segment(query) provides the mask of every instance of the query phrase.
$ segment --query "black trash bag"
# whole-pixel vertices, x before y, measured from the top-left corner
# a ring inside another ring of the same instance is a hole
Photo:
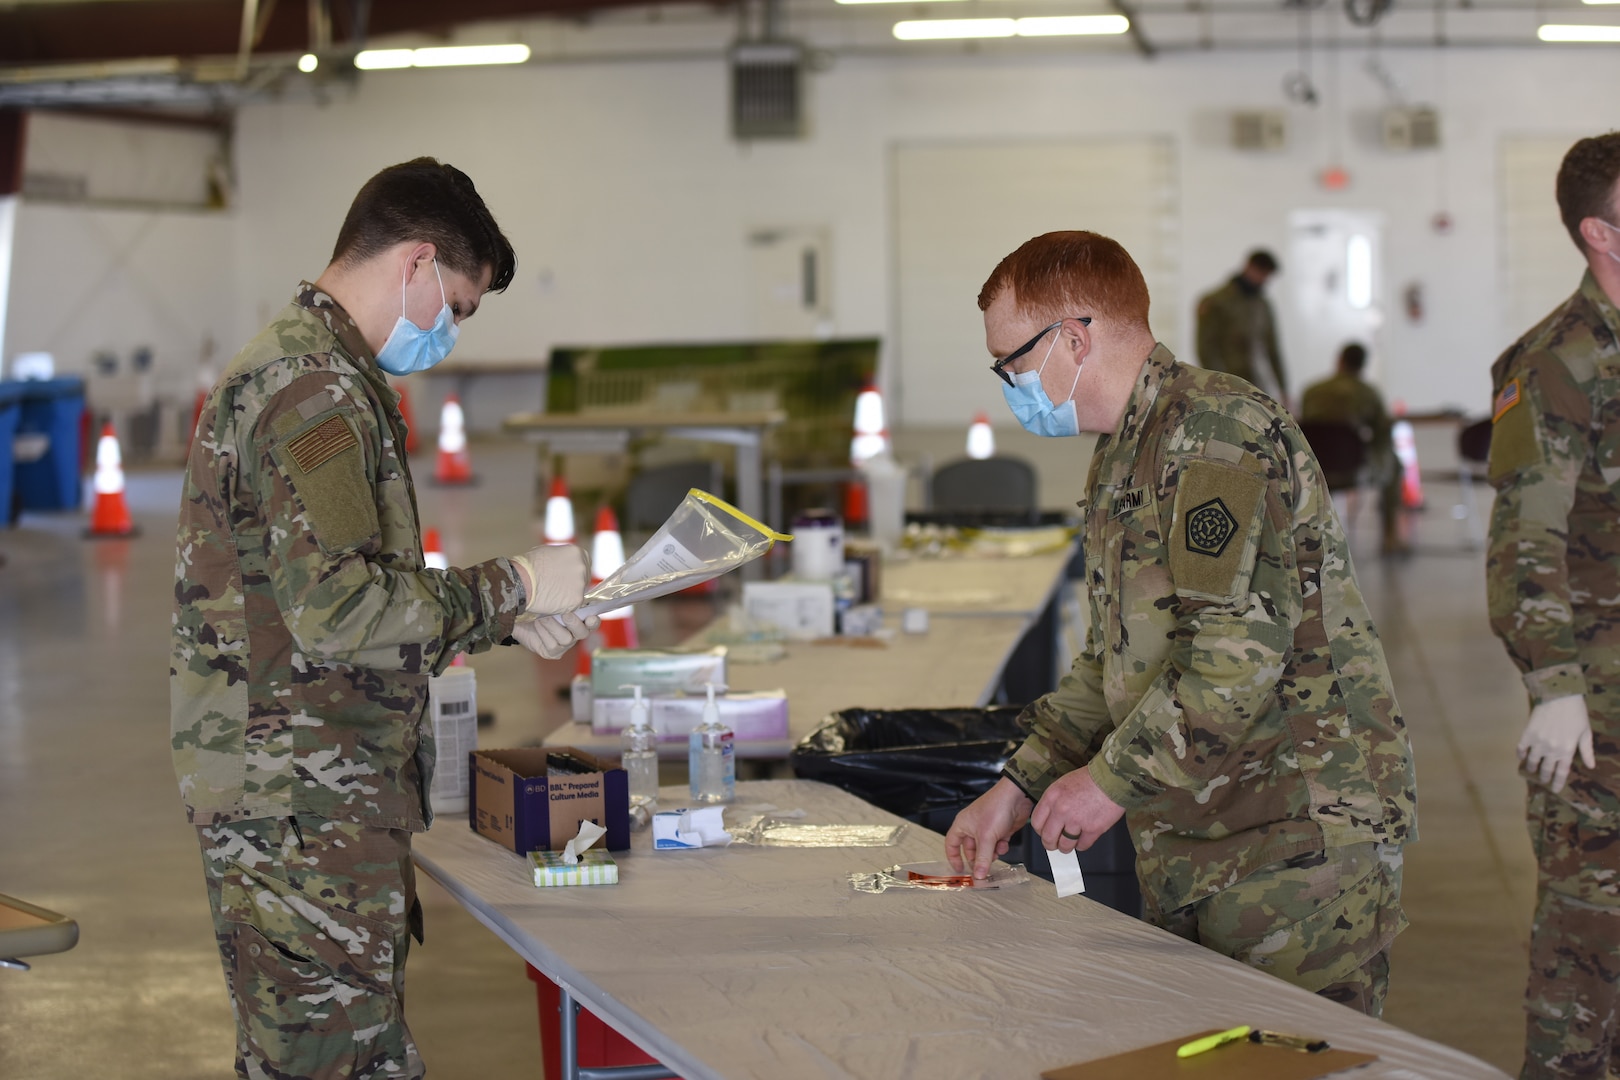
[[[1016,721],[1022,707],[892,710],[849,709],[830,716],[821,727],[803,737],[788,759],[796,777],[827,782],[897,815],[921,821],[938,810],[953,814],[993,786],[1006,762],[1026,737]]]

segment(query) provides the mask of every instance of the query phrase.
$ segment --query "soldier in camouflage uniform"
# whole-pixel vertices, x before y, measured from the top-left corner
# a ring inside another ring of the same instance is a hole
[[[1492,626],[1522,674],[1532,708],[1518,751],[1528,786],[1528,826],[1539,869],[1526,1001],[1527,1043],[1522,1078],[1604,1078],[1620,1060],[1612,1050],[1620,1036],[1620,663],[1620,541],[1615,530],[1620,515],[1620,182],[1620,132],[1576,142],[1557,175],[1557,197],[1564,223],[1589,265],[1577,291],[1504,353],[1492,368],[1494,403],[1489,478],[1496,490],[1488,551],[1488,599]]]
[[[207,398],[189,456],[178,533],[171,675],[173,756],[187,813],[198,830],[218,943],[237,1020],[237,1074],[250,1079],[422,1077],[423,1067],[402,1016],[403,971],[411,934],[421,938],[409,836],[426,828],[434,749],[426,716],[428,682],[457,656],[516,638],[543,655],[555,656],[589,629],[577,615],[588,563],[578,548],[552,548],[445,571],[426,569],[397,395],[382,374],[422,369],[441,358],[485,291],[504,288],[513,275],[514,254],[465,174],[428,158],[383,170],[363,188],[346,218],[331,265],[238,354]]]
[[[1279,269],[1275,258],[1266,250],[1255,250],[1248,256],[1244,268],[1221,287],[1201,297],[1196,308],[1198,362],[1206,369],[1233,374],[1259,387],[1280,402],[1287,402],[1287,383],[1272,309],[1263,292],[1265,284]]]
[[[1394,451],[1391,420],[1380,393],[1362,378],[1367,356],[1365,346],[1351,342],[1340,351],[1335,374],[1306,388],[1301,398],[1299,420],[1303,423],[1333,423],[1347,425],[1361,435],[1366,454],[1364,476],[1378,490],[1383,552],[1389,555],[1403,552],[1408,549],[1400,534],[1402,474]],[[1361,480],[1352,476],[1344,486],[1353,485]],[[1329,480],[1339,487],[1339,482],[1330,476]]]
[[[1347,546],[1314,457],[1298,429],[1276,402],[1242,380],[1179,363],[1147,328],[1148,294],[1139,270],[1120,246],[1091,232],[1037,236],[1000,264],[980,294],[989,348],[1011,380],[1004,393],[1025,427],[1044,435],[1099,431],[1082,505],[1090,620],[1085,647],[1057,688],[1024,711],[1030,734],[993,788],[955,818],[946,838],[947,859],[981,876],[1027,819],[1050,851],[1085,848],[1124,815],[1131,830],[1148,920],[1183,937],[1372,1015],[1382,1011],[1391,942],[1406,924],[1399,902],[1402,845],[1415,838],[1414,764],[1381,647],[1352,573]],[[1030,410],[1023,387],[1032,387],[1046,401]]]

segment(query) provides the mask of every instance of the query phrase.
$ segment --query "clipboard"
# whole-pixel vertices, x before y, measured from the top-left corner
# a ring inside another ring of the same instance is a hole
[[[1330,1048],[1313,1054],[1282,1046],[1254,1043],[1245,1039],[1187,1058],[1177,1058],[1176,1049],[1197,1038],[1218,1033],[1221,1029],[1211,1029],[1106,1058],[1056,1068],[1041,1072],[1042,1080],[1182,1080],[1189,1077],[1199,1080],[1313,1080],[1376,1061],[1376,1055]]]

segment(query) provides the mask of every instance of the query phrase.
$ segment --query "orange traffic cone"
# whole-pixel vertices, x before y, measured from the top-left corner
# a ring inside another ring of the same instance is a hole
[[[876,386],[869,384],[858,396],[856,400],[850,456],[851,465],[858,469],[868,461],[889,449],[889,435],[886,428],[882,397]],[[867,486],[864,480],[858,478],[847,485],[845,493],[844,519],[852,525],[865,525],[869,516],[869,503]]]
[[[550,545],[565,545],[575,543],[575,519],[567,485],[562,476],[558,475],[553,479],[546,505],[543,527],[543,542]]]
[[[1393,448],[1402,470],[1402,505],[1408,509],[1423,509],[1424,503],[1421,482],[1421,477],[1414,430],[1410,421],[1405,419],[1405,406],[1397,401],[1391,409],[1396,418],[1391,429]]]
[[[449,568],[449,563],[442,549],[439,531],[435,528],[430,528],[425,531],[423,542],[423,562],[426,567],[434,569],[445,570]]]
[[[109,422],[104,427],[97,445],[93,486],[96,497],[90,524],[84,534],[88,538],[116,538],[133,536],[136,530],[124,496],[124,475],[121,466],[121,455],[113,424]]]
[[[966,453],[970,459],[981,460],[993,457],[995,453],[995,442],[993,432],[986,413],[980,412],[976,414],[967,436]]]
[[[639,644],[632,606],[628,605],[601,614],[601,627],[579,652],[576,674],[589,675],[591,671],[591,652],[596,648],[628,649],[637,648]],[[610,506],[602,506],[597,513],[591,551],[592,572],[591,585],[599,584],[625,563],[624,547],[615,513]]]
[[[451,395],[445,401],[441,414],[441,421],[438,439],[438,458],[434,479],[438,484],[455,486],[472,484],[476,481],[471,471],[466,439],[464,413],[455,395]]]

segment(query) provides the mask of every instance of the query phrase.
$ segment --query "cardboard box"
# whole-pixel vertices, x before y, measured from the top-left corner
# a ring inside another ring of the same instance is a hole
[[[749,622],[762,629],[775,628],[788,640],[811,640],[833,636],[835,627],[835,596],[832,584],[788,581],[762,582],[745,582],[743,589],[743,607]]]
[[[786,692],[782,690],[741,692],[717,695],[716,704],[722,722],[731,728],[737,742],[789,738],[789,712]],[[652,700],[651,725],[660,742],[686,740],[693,729],[701,723],[707,695],[695,697],[663,697]]]
[[[531,748],[473,751],[469,756],[472,780],[468,820],[473,830],[521,855],[538,850],[560,850],[577,834],[581,820],[590,820],[608,830],[600,845],[614,852],[630,848],[628,775],[615,761],[600,759],[575,748]]]

